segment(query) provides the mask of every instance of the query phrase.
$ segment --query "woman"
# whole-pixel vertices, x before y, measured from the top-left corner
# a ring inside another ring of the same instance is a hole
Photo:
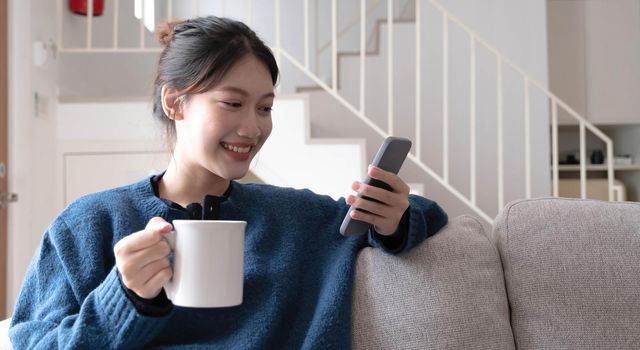
[[[271,52],[251,29],[239,22],[213,16],[166,24],[159,32],[159,40],[165,47],[160,57],[154,95],[154,115],[166,125],[173,156],[165,172],[131,185],[83,197],[66,208],[48,228],[26,276],[13,317],[10,336],[15,348],[126,348],[188,346],[231,348],[350,348],[350,306],[354,263],[357,251],[368,244],[396,254],[408,250],[445,225],[447,216],[434,202],[409,194],[408,186],[396,175],[372,167],[368,175],[390,184],[392,192],[355,182],[352,189],[379,202],[351,195],[339,201],[304,190],[285,189],[266,185],[245,185],[232,181],[245,175],[252,159],[272,132],[271,109],[279,70]],[[200,309],[174,306],[161,287],[171,278],[170,249],[163,237],[175,219],[217,219],[246,221],[244,298],[240,307]],[[343,238],[338,228],[350,205],[367,211],[353,211],[353,217],[375,225],[368,235]]]

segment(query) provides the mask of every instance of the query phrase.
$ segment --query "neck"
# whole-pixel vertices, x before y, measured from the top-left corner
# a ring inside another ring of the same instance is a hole
[[[206,194],[210,195],[221,196],[225,193],[229,186],[230,180],[225,179],[203,168],[190,167],[185,164],[180,164],[173,156],[165,173],[159,183],[159,194],[161,198],[168,199],[185,207],[189,204],[195,202],[200,203]]]

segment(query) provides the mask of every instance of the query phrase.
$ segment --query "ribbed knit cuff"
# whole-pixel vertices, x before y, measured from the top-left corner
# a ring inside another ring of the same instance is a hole
[[[397,230],[393,235],[387,236],[379,234],[372,226],[369,231],[369,236],[370,244],[381,249],[390,254],[397,254],[404,250],[409,236],[409,215],[410,209],[408,208],[403,215],[400,222]]]
[[[410,195],[409,198],[410,202],[409,223],[409,233],[407,242],[403,252],[409,250],[422,242],[427,238],[437,233],[443,227],[448,223],[448,216],[440,206],[435,202],[418,196]]]
[[[171,312],[173,305],[171,301],[167,297],[165,290],[162,288],[160,294],[154,298],[148,299],[143,298],[137,295],[134,291],[127,288],[122,284],[122,281],[120,277],[120,282],[127,298],[131,301],[136,309],[141,315],[153,317],[160,317],[165,316]]]
[[[115,266],[110,272],[102,283],[95,291],[98,302],[100,305],[104,319],[112,326],[113,334],[117,347],[141,347],[154,339],[157,335],[165,326],[169,318],[169,315],[162,317],[150,317],[139,314],[135,307],[127,297],[124,291],[118,276]]]

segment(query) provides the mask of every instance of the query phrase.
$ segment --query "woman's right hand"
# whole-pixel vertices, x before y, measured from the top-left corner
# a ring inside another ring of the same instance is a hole
[[[168,257],[172,249],[162,236],[171,231],[172,225],[159,217],[154,217],[148,223],[145,229],[129,235],[120,240],[114,247],[115,258],[117,267],[124,285],[142,298],[149,299],[155,298],[172,276],[173,272]]]

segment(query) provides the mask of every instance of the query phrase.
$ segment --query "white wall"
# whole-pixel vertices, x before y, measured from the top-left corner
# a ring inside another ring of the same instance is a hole
[[[544,0],[485,0],[481,1],[467,0],[441,0],[441,4],[500,50],[507,56],[544,84],[548,82],[546,24],[546,4]]]
[[[640,85],[640,2],[636,0],[606,0],[572,1],[548,0],[549,12],[549,55],[551,76],[550,85],[555,93],[575,108],[579,113],[595,124],[640,124],[640,100],[636,98]]]
[[[52,185],[54,176],[54,142],[55,138],[56,66],[54,61],[49,61],[42,69],[31,65],[32,45],[33,40],[41,40],[46,42],[55,31],[55,22],[51,15],[55,10],[55,1],[37,1],[9,0],[9,165],[9,188],[19,194],[19,202],[12,204],[9,211],[8,264],[8,312],[12,311],[15,298],[22,281],[23,274],[44,230],[55,215],[54,208],[49,204],[54,202],[55,189]],[[33,104],[35,92],[48,99],[48,115],[35,118]]]

